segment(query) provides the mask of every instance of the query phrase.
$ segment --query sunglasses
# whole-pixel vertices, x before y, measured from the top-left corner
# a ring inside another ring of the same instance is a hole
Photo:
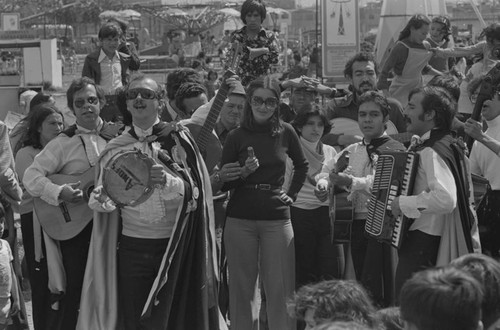
[[[97,105],[99,101],[98,97],[92,96],[91,96],[86,99],[78,99],[74,100],[74,106],[78,108],[80,108],[84,106],[86,102],[92,105]]]
[[[273,97],[265,99],[265,101],[262,97],[256,96],[254,96],[251,98],[251,102],[250,102],[252,106],[262,106],[264,103],[267,109],[273,109],[277,107],[278,105],[278,101],[277,99]]]
[[[130,89],[125,92],[125,96],[127,100],[131,100],[136,99],[139,94],[140,94],[142,99],[147,99],[152,100],[150,99],[155,99],[157,95],[155,91],[151,89],[145,88],[133,88],[135,89]]]

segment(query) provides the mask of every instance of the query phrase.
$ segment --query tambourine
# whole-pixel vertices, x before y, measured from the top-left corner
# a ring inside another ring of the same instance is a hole
[[[139,150],[135,149],[130,151],[122,151],[113,156],[107,163],[103,172],[103,187],[104,191],[109,197],[118,207],[129,206],[136,206],[144,202],[150,197],[154,190],[154,186],[151,182],[151,168],[156,162],[146,154]]]

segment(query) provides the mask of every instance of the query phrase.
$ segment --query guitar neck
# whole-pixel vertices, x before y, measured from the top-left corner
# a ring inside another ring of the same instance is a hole
[[[215,126],[218,117],[226,99],[228,94],[229,88],[227,84],[223,82],[216,95],[213,102],[206,119],[204,124],[201,129],[199,134],[196,139],[196,143],[201,151],[205,151],[210,135]]]

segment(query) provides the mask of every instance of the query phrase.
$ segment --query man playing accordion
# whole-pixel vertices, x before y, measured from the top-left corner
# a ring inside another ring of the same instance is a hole
[[[402,215],[414,220],[405,236],[399,251],[399,261],[396,273],[396,289],[398,293],[403,284],[414,273],[425,268],[447,264],[452,260],[464,254],[471,253],[479,248],[479,239],[477,233],[477,222],[473,206],[472,183],[469,168],[468,160],[464,155],[462,143],[452,137],[450,129],[455,113],[455,104],[448,92],[442,88],[426,86],[412,91],[409,95],[409,103],[405,111],[408,131],[419,136],[409,149],[417,151],[420,157],[412,194],[408,196],[399,196],[394,199],[391,206],[394,217]]]

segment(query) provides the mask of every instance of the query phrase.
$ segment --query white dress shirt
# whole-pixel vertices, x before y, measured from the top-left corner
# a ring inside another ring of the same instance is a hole
[[[123,226],[122,231],[123,235],[131,237],[150,239],[158,239],[170,237],[174,226],[177,212],[182,203],[184,191],[184,181],[164,165],[164,170],[167,174],[167,179],[164,186],[155,188],[151,196],[144,202],[136,206],[126,206],[121,209],[122,222]],[[149,145],[145,139],[143,142],[136,140],[134,143],[113,149],[106,153],[100,161],[101,174],[95,187],[102,187],[102,175],[104,167],[113,156],[122,151],[135,149],[136,148],[154,159],[159,164],[163,164],[158,160],[157,153]],[[89,205],[92,209],[103,212],[111,212],[117,208],[110,200],[104,203],[98,202],[92,192],[89,202]],[[152,127],[154,124],[149,129],[144,130],[134,125],[134,130],[138,138],[142,140],[146,137],[152,134]],[[159,118],[155,123],[159,123]]]
[[[101,73],[101,80],[99,85],[104,89],[106,95],[114,95],[117,88],[122,87],[121,64],[118,52],[116,50],[114,55],[111,59],[106,55],[102,49],[101,49],[98,61],[100,65]]]
[[[33,164],[26,169],[23,180],[24,187],[33,197],[39,197],[46,202],[52,205],[56,206],[60,203],[59,197],[60,193],[64,186],[53,183],[47,176],[54,174],[80,174],[86,171],[94,164],[96,164],[101,151],[103,150],[107,142],[97,134],[102,124],[102,119],[96,131],[90,131],[77,125],[77,133],[72,138],[62,134],[51,140],[39,154],[35,158]]]
[[[399,201],[399,205],[403,214],[409,218],[414,218],[415,220],[409,230],[419,230],[427,234],[437,236],[443,236],[444,221],[448,219],[460,219],[460,215],[457,206],[457,191],[453,174],[443,159],[430,147],[427,147],[418,152],[420,157],[412,196],[400,196]],[[421,137],[425,142],[430,136],[430,130]]]

